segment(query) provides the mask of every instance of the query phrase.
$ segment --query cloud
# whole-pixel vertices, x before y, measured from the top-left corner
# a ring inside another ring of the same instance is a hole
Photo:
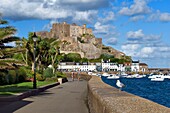
[[[73,21],[77,21],[82,20],[89,22],[91,22],[96,16],[98,12],[99,11],[94,10],[91,10],[87,11],[76,11],[75,13],[75,17],[74,15]]]
[[[167,22],[169,22],[170,20],[170,13],[163,13],[161,14],[160,15],[160,21]]]
[[[47,30],[51,29],[53,24],[55,23],[59,23],[57,19],[52,19],[54,20],[51,20],[49,24],[44,25],[43,30]]]
[[[95,30],[94,28],[94,33],[97,33],[95,34],[99,33],[104,34],[108,34],[110,31],[115,29],[115,27],[107,24],[108,25],[103,25],[102,23],[98,22],[96,22],[94,26]]]
[[[134,0],[134,4],[133,4],[129,7],[123,7],[119,12],[119,14],[129,16],[138,15],[143,14],[147,14],[151,12],[151,10],[147,5],[146,1],[144,0]]]
[[[170,53],[170,47],[168,46],[159,46],[161,47],[157,46],[151,46],[149,47],[143,47],[139,53],[139,56],[137,57],[146,58],[170,58],[170,55],[169,57]]]
[[[117,43],[117,38],[109,38],[106,42],[107,44],[112,45],[116,45]]]
[[[36,19],[53,19],[68,18],[72,17],[71,18],[87,20],[87,18],[91,16],[95,11],[93,10],[98,10],[99,8],[103,8],[108,6],[109,5],[109,1],[103,0],[97,1],[99,0],[62,0],[64,1],[58,0],[16,0],[12,0],[8,1],[4,0],[1,0],[0,9],[0,10],[3,14],[4,17],[13,20],[17,20]]]
[[[137,31],[131,31],[127,32],[127,36],[129,40],[139,40],[144,37],[143,31],[140,29]]]
[[[170,22],[170,13],[164,12],[160,12],[158,9],[157,11],[153,13],[148,17],[147,21],[150,21],[148,22],[153,21],[157,21],[166,22]]]
[[[131,56],[132,56],[132,57],[137,55],[137,52],[140,47],[140,44],[136,44],[128,43],[127,44],[123,44],[121,47],[121,51],[125,53],[126,55]]]
[[[107,12],[104,12],[101,19],[100,17],[98,20],[99,21],[103,23],[108,23],[106,22],[114,21],[116,18],[115,13],[111,11]]]
[[[130,41],[138,43],[142,43],[141,42],[145,43],[149,42],[147,43],[154,42],[160,41],[160,40],[162,36],[163,35],[158,35],[150,34],[148,35],[144,34],[142,29],[140,29],[136,31],[131,31],[127,32],[126,37],[127,35],[128,41]]]
[[[130,21],[135,21],[133,22],[144,19],[146,17],[142,15],[136,15],[138,16],[134,16],[130,18]]]
[[[146,55],[150,54],[149,55],[153,53],[155,49],[156,48],[150,47],[145,47],[141,49],[141,53]]]

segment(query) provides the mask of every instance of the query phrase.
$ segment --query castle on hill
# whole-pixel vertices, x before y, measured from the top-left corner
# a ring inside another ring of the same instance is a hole
[[[55,38],[61,41],[62,42],[60,45],[60,52],[63,53],[67,54],[70,53],[79,53],[83,59],[83,57],[85,57],[89,59],[99,58],[101,54],[105,53],[114,55],[116,58],[120,58],[123,56],[125,56],[125,54],[110,47],[107,47],[102,44],[102,38],[96,38],[93,33],[91,28],[87,28],[85,24],[81,26],[76,25],[75,23],[71,24],[69,24],[65,22],[61,23],[55,23],[52,25],[52,29],[49,31],[51,32],[45,31],[36,32],[37,35],[43,38]]]

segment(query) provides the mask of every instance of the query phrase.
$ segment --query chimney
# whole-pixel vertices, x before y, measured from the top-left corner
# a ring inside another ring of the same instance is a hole
[[[83,28],[86,28],[86,24],[85,25],[84,23]]]
[[[66,24],[65,20],[63,23],[64,24]]]

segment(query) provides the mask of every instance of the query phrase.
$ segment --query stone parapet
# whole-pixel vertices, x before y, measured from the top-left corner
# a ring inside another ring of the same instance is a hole
[[[118,89],[104,83],[99,77],[94,76],[89,80],[88,85],[88,101],[90,112],[91,113],[170,113],[170,108],[165,107],[159,104],[155,103],[151,101],[138,96],[133,95],[123,91],[119,91]]]

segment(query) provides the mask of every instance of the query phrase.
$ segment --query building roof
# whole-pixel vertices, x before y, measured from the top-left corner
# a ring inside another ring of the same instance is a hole
[[[139,59],[138,61],[132,61],[132,63],[139,63]]]
[[[145,63],[139,63],[140,66],[149,66]]]

